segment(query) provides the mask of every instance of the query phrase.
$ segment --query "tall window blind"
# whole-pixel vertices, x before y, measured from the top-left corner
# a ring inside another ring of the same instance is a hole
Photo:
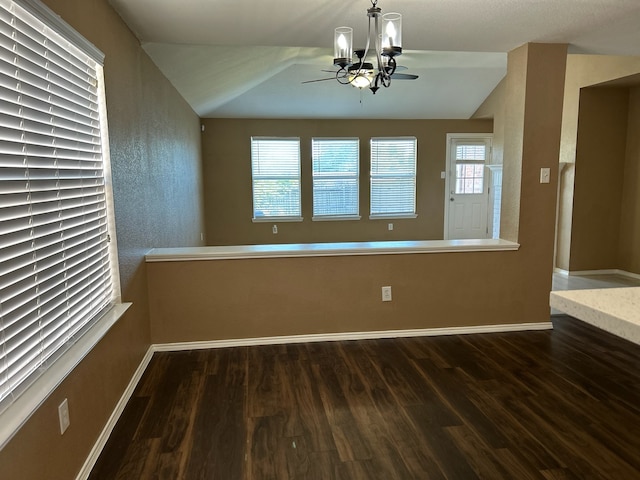
[[[370,140],[371,150],[371,216],[389,217],[400,216],[415,216],[416,194],[416,171],[417,141],[415,137],[398,137],[394,138],[378,137]]]
[[[252,175],[253,193],[253,219],[296,218],[301,217],[300,151],[300,142],[298,138],[251,137],[251,146]]]
[[[0,331],[0,406],[5,406],[85,332],[112,302],[113,290],[106,208],[99,83],[102,79],[102,66],[29,12],[10,0],[0,0]]]
[[[312,143],[313,206],[313,213],[314,219],[327,219],[343,217],[357,217],[359,213],[359,138],[313,138]]]

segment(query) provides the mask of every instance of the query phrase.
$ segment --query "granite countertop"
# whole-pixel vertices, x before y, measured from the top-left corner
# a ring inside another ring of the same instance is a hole
[[[640,345],[640,287],[629,287],[627,288],[614,288],[564,291],[553,291],[550,295],[550,306],[567,314]]]

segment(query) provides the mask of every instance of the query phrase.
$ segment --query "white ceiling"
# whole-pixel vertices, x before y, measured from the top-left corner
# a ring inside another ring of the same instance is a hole
[[[407,68],[406,73],[419,74],[419,79],[411,81],[393,81],[390,88],[380,90],[376,95],[333,81],[302,84],[303,81],[331,77],[324,70],[332,68],[334,27],[346,25],[354,28],[354,47],[364,46],[367,27],[366,9],[371,5],[369,0],[326,0],[318,3],[305,0],[276,0],[260,3],[253,0],[110,0],[113,5],[140,40],[147,53],[201,117],[288,118],[469,118],[506,73],[506,52],[528,42],[569,43],[570,52],[640,56],[640,0],[378,0],[383,12],[397,11],[403,14],[403,54],[397,62]]]

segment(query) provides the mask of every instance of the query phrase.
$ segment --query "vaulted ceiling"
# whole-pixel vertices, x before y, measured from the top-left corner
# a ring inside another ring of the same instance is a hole
[[[403,54],[397,61],[410,73],[419,75],[418,80],[397,80],[374,96],[370,91],[339,84],[334,80],[309,83],[303,81],[331,77],[333,54],[333,32],[335,27],[346,25],[354,28],[354,46],[364,46],[367,29],[366,11],[371,5],[370,0],[327,0],[320,2],[301,0],[274,0],[268,3],[249,0],[111,0],[112,4],[139,39],[150,57],[201,117],[284,118],[469,118],[506,73],[506,52],[529,42],[568,43],[571,53],[607,54],[640,56],[640,0],[378,0],[383,13],[394,11],[403,14]]]

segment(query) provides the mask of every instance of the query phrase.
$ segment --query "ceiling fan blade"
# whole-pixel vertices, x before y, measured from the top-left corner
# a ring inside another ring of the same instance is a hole
[[[330,77],[332,78],[327,78],[311,80],[300,82],[303,84],[319,82],[324,81],[331,80],[335,80],[335,77]]]
[[[414,80],[419,78],[419,76],[417,75],[411,74],[395,73],[390,77],[394,80]]]

